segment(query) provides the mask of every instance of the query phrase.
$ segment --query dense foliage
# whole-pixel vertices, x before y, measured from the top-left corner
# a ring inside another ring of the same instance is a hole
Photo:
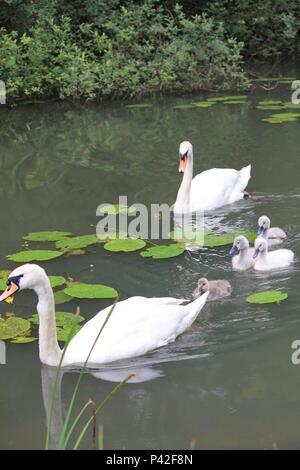
[[[279,0],[240,1],[242,2],[219,0],[198,2],[190,0],[182,1],[178,4],[174,1],[142,0],[138,2],[115,0],[39,0],[3,0],[0,4],[0,79],[5,81],[9,100],[30,97],[84,98],[90,100],[107,96],[111,97],[140,95],[152,91],[245,88],[249,85],[243,66],[244,57],[272,58],[286,53],[295,54],[299,3],[295,0]]]

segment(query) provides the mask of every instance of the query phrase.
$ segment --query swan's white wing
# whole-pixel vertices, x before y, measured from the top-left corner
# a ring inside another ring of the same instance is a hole
[[[234,202],[243,198],[243,192],[250,178],[251,165],[248,166],[239,171],[232,169],[224,169],[216,168],[204,171],[196,176],[192,181],[190,197],[190,201],[191,209],[194,211],[201,209],[206,210],[212,210],[218,207]]]
[[[141,355],[149,351],[164,345],[175,339],[180,334],[194,321],[206,300],[208,294],[204,294],[200,298],[186,306],[170,303],[170,298],[152,299],[132,298],[118,303],[103,330],[90,357],[90,363],[98,364]],[[72,340],[67,349],[63,364],[65,365],[84,362],[109,312],[111,307],[107,307],[86,323]],[[171,298],[171,302],[179,300]]]

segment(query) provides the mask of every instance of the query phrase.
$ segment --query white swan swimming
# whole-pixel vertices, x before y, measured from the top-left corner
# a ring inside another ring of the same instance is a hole
[[[246,194],[244,191],[250,178],[251,164],[239,171],[232,169],[215,168],[201,172],[193,178],[193,148],[191,142],[185,141],[180,144],[179,153],[180,160],[179,167],[179,171],[184,173],[181,185],[178,192],[174,208],[175,213],[190,211],[205,210],[212,210],[217,208],[240,200],[244,198]]]
[[[186,305],[180,305],[185,301],[182,299],[170,298],[158,298],[132,297],[117,303],[113,312],[102,332],[89,358],[88,365],[93,364],[107,363],[118,360],[143,355],[149,351],[165,345],[172,341],[192,325],[205,303],[209,293],[205,293],[196,300]],[[34,264],[26,264],[15,269],[8,278],[6,291],[0,296],[0,302],[14,295],[17,291],[25,289],[33,289],[38,297],[37,309],[39,316],[39,353],[41,362],[48,365],[58,366],[62,353],[58,344],[56,332],[54,295],[48,278],[44,269]],[[80,364],[84,363],[97,336],[107,316],[111,310],[111,305],[101,311],[88,321],[70,342],[65,354],[62,365]]]
[[[294,262],[294,254],[291,250],[283,249],[275,250],[269,253],[268,250],[268,242],[262,237],[258,237],[255,242],[255,250],[253,256],[254,259],[257,259],[254,266],[255,270],[264,271],[283,268],[287,267]]]
[[[287,236],[285,232],[280,228],[276,227],[270,227],[271,223],[269,218],[266,216],[261,216],[258,220],[259,229],[258,230],[257,234],[264,238],[268,241],[268,247],[269,247],[282,243],[282,242]]]
[[[194,290],[193,297],[195,299],[202,295],[206,292],[210,292],[207,299],[207,302],[211,301],[218,300],[231,295],[232,289],[230,283],[226,280],[216,280],[208,281],[205,277],[198,279],[198,287]]]
[[[240,253],[232,258],[232,263],[233,269],[241,271],[247,270],[253,267],[255,262],[254,258],[253,260],[254,248],[249,248],[249,243],[248,239],[244,236],[239,236],[234,239],[234,242],[230,252],[231,255],[238,252]]]

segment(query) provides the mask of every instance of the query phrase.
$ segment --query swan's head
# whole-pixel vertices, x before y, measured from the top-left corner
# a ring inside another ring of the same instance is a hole
[[[193,150],[191,142],[185,141],[181,143],[179,149],[179,156],[180,160],[179,165],[179,171],[180,173],[184,173],[186,166],[188,158],[192,158],[192,154]]]
[[[201,295],[209,291],[209,281],[205,278],[203,277],[198,280],[198,288],[200,292],[200,296]]]
[[[249,248],[249,242],[247,238],[243,236],[239,236],[235,238],[234,241],[233,245],[230,251],[230,253],[231,255],[236,253],[239,251],[244,250]]]
[[[259,229],[258,230],[257,234],[260,235],[263,233],[265,233],[270,227],[270,219],[266,216],[261,216],[258,220]]]
[[[14,296],[18,291],[26,289],[32,289],[36,290],[40,287],[44,286],[46,283],[50,283],[45,272],[40,266],[33,264],[26,264],[17,268],[11,272],[6,282],[7,288],[0,297],[0,302]]]
[[[266,251],[268,247],[267,241],[262,237],[258,237],[255,241],[255,250],[253,256],[254,260],[258,255],[260,253],[262,253]]]

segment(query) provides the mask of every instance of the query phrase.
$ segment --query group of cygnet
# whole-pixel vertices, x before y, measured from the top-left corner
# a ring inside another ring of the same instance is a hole
[[[255,241],[254,248],[250,248],[248,239],[244,236],[239,236],[235,238],[230,254],[239,253],[232,257],[232,265],[234,270],[243,271],[253,268],[258,271],[268,271],[287,267],[294,262],[294,255],[293,251],[286,249],[278,249],[268,253],[268,248],[276,245],[282,243],[287,236],[285,232],[280,228],[271,226],[270,220],[267,216],[263,216],[258,219],[259,230],[258,228],[258,237]],[[232,291],[230,283],[225,280],[208,281],[205,277],[198,280],[198,286],[193,295],[195,299],[205,292],[209,291],[208,301],[221,299],[230,295]]]

